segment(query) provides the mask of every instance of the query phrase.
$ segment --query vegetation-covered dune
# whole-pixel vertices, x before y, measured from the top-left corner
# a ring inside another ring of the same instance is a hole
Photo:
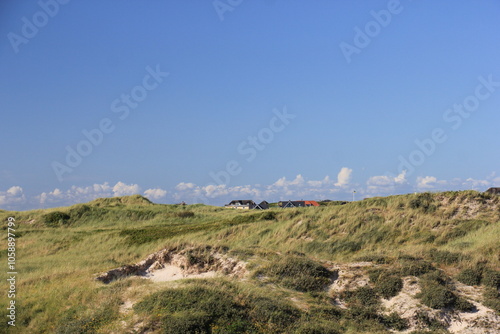
[[[6,320],[2,321],[1,331],[24,333],[386,333],[390,332],[423,333],[500,333],[500,196],[466,191],[462,192],[426,193],[376,198],[350,203],[332,202],[319,207],[242,212],[202,205],[165,205],[155,204],[140,196],[100,199],[70,207],[22,212],[0,211],[4,232],[1,240],[6,244],[8,217],[15,217],[17,243],[16,328],[8,326]],[[1,305],[8,305],[7,295],[2,294]],[[8,310],[2,306],[2,319],[6,319]],[[8,256],[5,246],[1,251],[3,260]],[[3,292],[9,289],[3,279]]]

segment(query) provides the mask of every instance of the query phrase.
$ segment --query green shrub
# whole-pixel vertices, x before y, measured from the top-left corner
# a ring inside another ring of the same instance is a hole
[[[242,305],[238,304],[230,293],[217,286],[210,287],[202,286],[189,286],[172,289],[169,289],[154,293],[146,297],[134,306],[134,310],[140,313],[151,314],[157,315],[153,318],[158,322],[165,333],[193,333],[197,332],[208,333],[211,325],[215,324],[222,319],[233,321],[245,320],[244,309]]]
[[[209,333],[216,334],[243,334],[255,332],[255,328],[253,324],[246,320],[236,319],[219,319],[216,323],[211,325],[211,332]],[[193,332],[188,332],[191,333]]]
[[[182,311],[167,315],[161,318],[161,323],[162,333],[167,334],[205,333],[210,333],[212,321],[210,316],[207,312],[199,311]]]
[[[42,220],[46,226],[51,227],[57,227],[61,226],[68,225],[71,217],[66,213],[58,211],[54,211],[54,212],[49,213],[42,216]]]
[[[55,332],[58,334],[72,334],[79,333],[77,334],[95,333],[99,331],[99,329],[117,318],[118,314],[117,300],[113,300],[95,309],[87,309],[83,306],[76,306],[69,309],[63,313]]]
[[[431,213],[436,211],[437,207],[433,204],[434,200],[433,195],[430,193],[421,193],[423,194],[418,194],[416,198],[412,199],[409,203],[409,207],[413,209],[418,209],[424,212],[425,213]]]
[[[82,205],[77,205],[71,208],[68,212],[70,216],[72,221],[77,221],[82,219],[85,217],[89,216],[92,211],[93,211],[91,207],[89,205],[81,204]]]
[[[500,272],[498,271],[493,270],[489,269],[485,269],[483,272],[481,283],[488,287],[491,287],[499,289],[500,287]]]
[[[309,314],[315,317],[325,320],[333,321],[337,321],[342,317],[343,313],[342,309],[331,306],[321,305],[321,304],[318,306],[312,306],[309,311]]]
[[[272,211],[266,211],[262,213],[261,214],[259,218],[261,220],[276,220],[276,212]]]
[[[341,332],[336,329],[335,330],[336,325],[335,323],[323,322],[308,322],[300,325],[298,327],[294,332],[294,334],[340,334]]]
[[[480,283],[482,278],[482,273],[480,269],[478,268],[475,269],[469,268],[462,270],[456,277],[457,280],[464,284],[472,286],[481,284]]]
[[[421,280],[422,279],[424,284],[427,282],[436,283],[443,286],[449,286],[451,282],[450,278],[442,271],[438,270],[436,270],[427,273],[421,276]]]
[[[253,322],[257,324],[260,327],[266,327],[270,330],[282,330],[297,322],[301,315],[300,311],[286,302],[263,297],[256,297],[251,302],[249,315]]]
[[[191,211],[179,211],[181,212],[176,212],[174,215],[179,218],[191,218],[195,216],[195,213]]]
[[[474,304],[473,304],[467,300],[461,297],[458,297],[456,300],[454,305],[456,309],[462,312],[475,312],[477,309]]]
[[[289,288],[304,292],[319,291],[323,290],[326,285],[330,283],[330,278],[333,274],[322,266],[306,258],[288,256],[274,261],[260,270],[260,273],[270,277],[275,282]]]
[[[421,292],[416,296],[421,299],[422,303],[432,308],[436,309],[440,309],[448,307],[454,306],[457,298],[453,292],[448,289],[448,288],[434,282],[427,282],[423,284]]]
[[[403,282],[401,278],[393,275],[382,274],[379,277],[375,285],[375,291],[379,294],[386,299],[390,299],[390,298],[395,296],[402,290],[403,286]]]
[[[215,259],[212,255],[212,249],[209,245],[204,247],[200,247],[193,249],[188,250],[185,255],[188,263],[188,265],[192,266],[201,264],[202,265],[211,265],[215,263]]]
[[[387,274],[388,272],[388,270],[381,268],[375,268],[368,270],[367,274],[371,282],[376,283],[381,275]]]
[[[429,251],[429,255],[432,260],[433,261],[440,264],[451,265],[460,262],[466,258],[463,254],[450,252],[448,251],[444,251],[438,250],[434,248],[435,249],[433,249]]]
[[[401,263],[401,267],[400,272],[401,276],[420,276],[427,273],[431,271],[434,271],[436,269],[431,264],[425,261],[416,259],[414,260],[403,260]]]
[[[500,293],[497,289],[489,287],[487,287],[483,292],[483,297],[484,301],[483,304],[488,307],[494,310],[499,314],[500,314]]]
[[[445,327],[440,321],[435,318],[430,316],[427,312],[423,311],[416,311],[415,316],[416,320],[422,323],[431,330],[434,331],[440,331],[445,329]],[[412,332],[413,333],[411,334],[416,333],[418,332]],[[430,332],[426,332],[424,333],[428,333]]]
[[[382,318],[382,323],[387,327],[390,329],[396,330],[398,331],[402,331],[408,328],[408,321],[402,318],[395,312],[392,313]]]
[[[341,293],[340,298],[345,300],[349,306],[363,306],[361,307],[377,306],[380,302],[379,298],[373,289],[367,286],[363,286],[358,288],[354,290],[347,290]]]
[[[352,305],[349,308],[345,313],[345,318],[352,320],[356,322],[369,320],[379,322],[380,318],[380,316],[378,315],[376,307],[372,306],[369,307],[360,305]]]

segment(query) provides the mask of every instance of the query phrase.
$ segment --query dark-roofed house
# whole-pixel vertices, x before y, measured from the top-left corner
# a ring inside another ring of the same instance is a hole
[[[493,194],[500,195],[500,187],[493,187],[486,190],[486,194],[487,193]]]
[[[261,203],[257,205],[254,209],[259,210],[265,210],[269,209],[269,203],[266,201],[262,201]]]
[[[248,210],[253,209],[258,205],[252,200],[234,200],[229,203],[230,204],[225,205],[225,208],[237,209],[241,209]]]
[[[281,201],[278,203],[279,207],[284,208],[304,207],[309,207],[313,206],[317,207],[321,206],[315,201],[292,201],[288,200],[290,201]]]

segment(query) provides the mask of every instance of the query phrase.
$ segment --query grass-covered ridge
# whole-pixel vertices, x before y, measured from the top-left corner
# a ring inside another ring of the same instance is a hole
[[[445,308],[466,312],[474,309],[471,300],[462,299],[457,282],[473,287],[482,293],[481,302],[499,313],[500,255],[500,196],[465,191],[401,195],[319,207],[242,212],[202,205],[157,205],[139,195],[98,200],[69,207],[21,212],[0,211],[4,232],[8,216],[16,219],[18,281],[16,330],[20,333],[133,333],[135,324],[142,323],[135,331],[151,330],[156,333],[188,333],[197,330],[201,333],[378,333],[406,328],[408,323],[397,314],[384,312],[383,301],[393,299],[414,280],[422,289],[416,297],[427,311],[417,316],[439,330],[445,330],[432,317],[431,310]],[[106,285],[94,279],[100,273],[137,262],[164,248],[186,247],[224,250],[224,255],[247,262],[248,277],[243,281],[219,278],[175,283],[152,284],[149,280],[125,278]],[[372,263],[365,269],[358,269],[368,278],[364,289],[330,290],[345,264],[355,262]],[[136,304],[126,313],[122,309],[130,300]],[[189,302],[193,294],[198,296],[196,305]],[[2,296],[0,305],[6,305],[6,296]],[[5,319],[6,309],[2,307],[1,317]]]

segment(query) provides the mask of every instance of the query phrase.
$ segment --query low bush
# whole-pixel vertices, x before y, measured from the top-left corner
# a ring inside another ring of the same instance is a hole
[[[200,247],[188,250],[185,255],[189,266],[202,265],[211,265],[215,263],[215,259],[212,254],[212,247],[208,246],[204,246],[206,247]]]
[[[262,213],[261,212],[259,219],[262,220],[276,220],[277,218],[276,212],[272,211],[266,211]]]
[[[309,322],[299,325],[297,329],[292,333],[296,334],[340,334],[341,332],[334,327],[336,327],[336,323],[326,322],[322,321],[324,322]]]
[[[433,195],[430,193],[421,193],[423,194],[418,194],[415,199],[410,200],[409,205],[410,209],[418,209],[424,212],[425,213],[430,213],[434,212],[437,208],[437,206],[433,204],[434,200]]]
[[[415,319],[419,322],[425,325],[429,329],[433,331],[432,333],[434,333],[434,331],[439,331],[445,330],[445,327],[441,322],[424,311],[417,311],[415,314]],[[414,334],[418,333],[418,331],[416,332],[412,332],[412,334]],[[425,331],[424,333],[428,333],[430,332]]]
[[[368,270],[367,274],[371,282],[376,283],[381,275],[388,273],[388,270],[381,268],[374,268],[369,270]]]
[[[482,273],[480,269],[478,268],[472,269],[474,268],[469,268],[462,270],[456,277],[457,280],[464,284],[472,286],[476,285],[480,285],[482,277]]]
[[[66,213],[58,211],[54,211],[54,212],[49,213],[42,216],[42,220],[46,226],[51,227],[57,227],[61,226],[68,225],[70,221],[70,215]]]
[[[201,333],[209,333],[211,328],[212,320],[209,313],[202,311],[184,311],[176,312],[172,314],[164,315],[161,319],[160,324],[161,324],[162,333],[167,334]]]
[[[454,305],[456,309],[462,312],[475,312],[477,309],[474,304],[473,304],[467,300],[461,297],[458,297],[455,302],[455,305]]]
[[[443,286],[449,286],[451,282],[450,278],[442,271],[438,270],[436,270],[425,274],[420,277],[423,281],[423,283],[428,282],[436,283]]]
[[[444,251],[438,250],[434,248],[429,251],[429,256],[432,260],[433,261],[440,264],[451,265],[460,262],[466,258],[463,254],[459,253],[455,253],[447,251]]]
[[[486,287],[488,288],[484,289],[483,294],[484,305],[494,310],[499,314],[500,314],[500,293],[497,288]]]
[[[306,292],[319,291],[323,290],[326,285],[330,283],[330,278],[333,274],[322,266],[306,258],[301,257],[287,256],[272,262],[260,270],[259,273],[268,276],[271,280],[288,288],[294,289],[298,291]]]
[[[180,218],[191,218],[195,216],[195,213],[191,211],[182,211],[174,213],[174,216]]]
[[[208,280],[195,282],[187,283],[190,285],[167,289],[154,293],[146,297],[133,307],[136,312],[150,316],[150,323],[145,325],[150,329],[164,333],[174,334],[189,333],[217,333],[221,334],[252,333],[260,332],[267,333],[291,333],[293,325],[298,323],[304,314],[288,302],[271,297],[265,297],[247,292],[241,293],[238,286],[232,283]]]
[[[358,288],[354,290],[346,290],[340,294],[340,298],[347,302],[348,306],[353,307],[357,306],[364,307],[377,306],[380,302],[379,298],[376,293],[373,289],[367,286],[363,286]]]
[[[309,313],[309,314],[313,316],[324,320],[333,321],[337,321],[341,318],[343,314],[343,310],[332,306],[321,305],[319,306],[314,306],[310,308]]]
[[[173,289],[169,289],[154,293],[146,297],[134,306],[134,310],[140,313],[153,314],[153,322],[156,322],[162,329],[164,333],[194,333],[198,332],[203,333],[210,331],[210,326],[216,323],[222,319],[232,320],[245,320],[245,316],[243,310],[243,306],[234,301],[234,297],[225,291],[217,287],[195,286],[189,286]]]
[[[379,294],[386,299],[390,299],[390,298],[395,296],[402,290],[403,286],[403,282],[401,278],[393,275],[387,274],[381,274],[375,284],[375,291]]]
[[[500,289],[500,272],[490,269],[485,269],[483,272],[481,283],[488,287],[490,287]]]
[[[435,268],[429,263],[423,260],[415,259],[416,260],[404,259],[401,262],[401,267],[400,272],[401,276],[420,276],[427,273],[435,270]]]
[[[422,286],[421,292],[416,296],[421,299],[422,303],[434,309],[440,309],[454,306],[457,299],[456,295],[446,287],[441,285],[434,282],[426,282]]]
[[[245,320],[237,319],[239,320],[231,319],[233,320],[225,319],[219,319],[216,323],[211,325],[211,334],[243,334],[250,333],[255,331],[255,327],[249,321]],[[193,332],[188,332],[191,333]]]
[[[296,308],[285,302],[263,297],[257,297],[252,300],[250,305],[249,315],[253,323],[260,328],[265,328],[272,332],[279,332],[287,328],[297,322],[301,316],[301,312]]]
[[[402,331],[408,328],[408,321],[400,317],[398,313],[394,312],[386,316],[382,317],[382,322],[387,328],[392,329],[398,331]]]
[[[86,309],[82,306],[76,306],[69,309],[63,313],[55,332],[58,334],[69,334],[80,333],[84,334],[89,333],[97,333],[101,328],[117,318],[119,313],[117,300],[113,300],[95,309]]]
[[[377,312],[377,308],[373,306],[370,307],[358,305],[352,305],[345,313],[345,318],[352,320],[356,322],[365,321],[374,321],[378,323],[380,319],[380,317]]]

